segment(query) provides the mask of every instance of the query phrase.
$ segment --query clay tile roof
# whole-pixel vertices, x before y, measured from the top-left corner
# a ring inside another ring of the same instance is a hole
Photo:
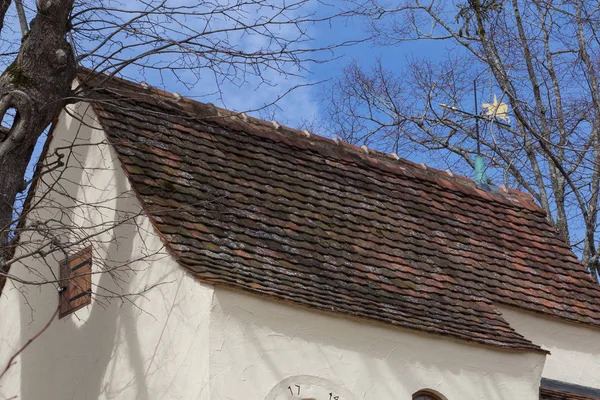
[[[492,305],[500,303],[592,325],[600,325],[600,290],[566,244],[560,240],[540,209],[528,195],[512,190],[496,194],[480,190],[468,179],[356,147],[242,115],[121,80],[92,77],[86,72],[82,76],[102,125],[118,153],[126,173],[160,234],[177,260],[201,281],[234,287],[307,306],[505,348],[520,349],[540,349],[512,329]]]
[[[591,397],[584,395],[575,394],[567,391],[542,388],[540,388],[540,400],[593,400],[600,399],[600,397]]]
[[[540,400],[600,400],[600,390],[559,381],[542,378],[540,389]]]

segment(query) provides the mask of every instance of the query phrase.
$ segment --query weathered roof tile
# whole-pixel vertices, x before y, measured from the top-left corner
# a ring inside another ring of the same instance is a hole
[[[101,121],[133,185],[177,260],[204,282],[235,287],[327,311],[333,311],[504,348],[539,350],[537,346],[515,332],[493,307],[494,301],[574,321],[600,326],[600,290],[566,244],[561,241],[531,198],[511,189],[495,194],[478,189],[470,180],[379,153],[297,131],[252,118],[185,99],[176,102],[169,94],[112,78],[96,86],[94,76],[85,83]]]

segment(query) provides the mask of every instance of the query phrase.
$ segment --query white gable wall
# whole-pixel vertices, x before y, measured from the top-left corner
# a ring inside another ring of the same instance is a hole
[[[195,281],[165,253],[146,216],[137,215],[135,224],[119,224],[115,230],[105,229],[139,212],[140,207],[118,162],[114,151],[105,144],[75,147],[63,184],[71,195],[85,203],[95,203],[98,207],[86,207],[68,215],[87,231],[103,232],[96,237],[94,248],[95,269],[103,260],[113,274],[94,274],[95,294],[91,305],[64,319],[58,320],[19,357],[0,384],[0,399],[18,395],[23,400],[51,399],[159,399],[272,400],[295,399],[334,400],[409,399],[415,391],[425,388],[437,390],[449,400],[477,399],[496,400],[537,400],[540,375],[544,365],[544,355],[535,353],[495,350],[488,347],[284,304],[235,291],[203,285]],[[0,299],[0,367],[29,338],[40,330],[55,310],[59,298],[54,284],[28,288],[9,281]],[[77,140],[82,143],[103,143],[105,138],[87,104],[72,106],[70,111],[85,114],[85,125],[63,112],[50,151]],[[12,273],[24,279],[33,279],[26,266],[50,279],[50,271],[38,260],[27,259],[13,268]],[[123,299],[109,299],[96,293],[136,293],[152,287],[142,296],[127,296]],[[45,208],[38,213],[39,220],[60,216],[59,209]],[[52,254],[45,259],[57,274],[58,262],[64,255]],[[124,262],[138,260],[123,269]],[[81,173],[80,164],[91,174]],[[84,187],[69,182],[84,182]]]
[[[114,224],[139,214],[140,207],[116,158],[116,153],[105,142],[104,133],[99,129],[93,113],[87,104],[70,107],[71,112],[85,114],[84,125],[66,113],[61,114],[49,154],[53,154],[55,148],[79,143],[87,145],[74,148],[69,160],[71,167],[65,170],[63,183],[67,192],[78,200],[96,207],[85,207],[65,213],[77,226],[88,228],[63,234],[72,241],[79,235],[95,233],[93,267],[96,273],[101,267],[111,269],[112,273],[94,274],[93,279],[94,296],[92,304],[63,319],[55,319],[48,330],[32,343],[16,361],[0,384],[0,399],[16,397],[23,400],[106,399],[209,399],[208,384],[208,319],[213,291],[212,287],[200,284],[182,269],[164,250],[147,217],[139,215],[133,219],[135,223]],[[38,332],[56,310],[58,297],[55,283],[34,287],[8,282],[0,299],[0,363],[3,367],[13,353],[28,339]],[[29,258],[11,268],[11,273],[25,280],[53,279],[50,270],[41,260]],[[51,217],[60,218],[60,209],[49,206],[38,211],[37,216],[41,222]],[[58,260],[64,259],[64,254],[50,254],[44,259],[58,276]],[[68,204],[75,204],[56,194],[47,198]],[[27,268],[43,276],[34,276]],[[144,292],[143,296],[126,294]],[[86,167],[83,175],[80,166]],[[84,186],[73,183],[82,181]]]
[[[450,400],[538,400],[540,376],[544,362],[544,354],[496,350],[483,346],[357,319],[351,319],[281,303],[217,287],[210,322],[210,366],[211,400],[284,400],[299,399],[331,400],[329,393],[337,394],[340,400],[410,400],[413,393],[420,389],[434,389]]]
[[[580,324],[569,323],[560,319],[546,317],[542,315],[507,307],[500,307],[503,317],[520,333],[545,349],[551,352],[546,361],[542,376],[547,378],[600,389],[600,328],[594,328]]]

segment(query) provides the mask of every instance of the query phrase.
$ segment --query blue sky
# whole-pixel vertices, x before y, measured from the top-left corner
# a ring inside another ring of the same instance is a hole
[[[307,71],[301,71],[291,68],[289,72],[302,74],[302,76],[285,76],[272,71],[267,71],[265,76],[273,85],[262,84],[258,79],[250,79],[242,87],[226,83],[221,85],[221,94],[216,94],[217,89],[214,77],[208,74],[191,88],[168,74],[163,75],[150,71],[141,76],[133,68],[127,71],[126,76],[135,80],[143,80],[166,91],[177,92],[185,96],[205,102],[210,102],[228,109],[239,111],[255,110],[269,104],[296,85],[313,85],[296,89],[277,102],[277,107],[268,110],[276,113],[276,117],[281,123],[297,128],[304,120],[322,118],[319,92],[322,86],[315,83],[327,80],[339,75],[341,68],[352,60],[356,60],[366,67],[371,66],[376,58],[380,57],[386,66],[399,70],[403,69],[407,58],[425,56],[444,49],[442,44],[433,42],[426,44],[414,42],[406,43],[393,47],[375,47],[371,41],[335,49],[332,53],[326,52],[318,55],[319,58],[332,60],[323,64],[303,64]],[[308,34],[315,40],[305,45],[316,48],[367,37],[367,30],[363,21],[338,19],[328,23],[315,24],[308,27]],[[258,37],[243,36],[243,49],[252,50],[263,44],[263,39]],[[331,14],[334,10],[330,7],[319,5],[313,8],[317,15]],[[189,72],[187,82],[193,82],[196,78]],[[257,116],[266,116],[265,112],[260,113],[256,112]]]
[[[322,59],[331,59],[325,63],[304,63],[305,72],[290,67],[288,71],[302,76],[280,74],[274,71],[266,71],[264,76],[271,84],[265,84],[251,75],[245,84],[222,83],[218,91],[215,82],[215,76],[206,70],[201,71],[199,80],[192,72],[181,72],[178,78],[167,72],[163,74],[148,69],[141,74],[139,68],[133,67],[123,70],[125,77],[137,81],[145,81],[149,84],[170,92],[178,92],[184,96],[211,103],[236,111],[243,111],[259,109],[271,103],[294,86],[308,85],[294,90],[278,101],[276,106],[252,114],[258,117],[269,118],[274,114],[276,120],[282,124],[297,128],[305,121],[323,121],[325,117],[323,110],[325,105],[319,102],[322,85],[316,84],[339,76],[342,68],[353,60],[367,69],[379,58],[384,66],[401,75],[409,59],[441,56],[452,50],[446,48],[446,44],[438,41],[418,42],[406,42],[390,47],[376,46],[371,40],[354,45],[337,48],[331,52],[324,52],[316,56]],[[303,46],[317,48],[367,37],[369,33],[364,20],[356,19],[335,19],[329,22],[306,25],[308,36],[314,39]],[[245,35],[234,38],[243,50],[252,51],[265,45],[265,38],[258,35]],[[411,159],[416,162],[426,162],[438,168],[446,168],[445,161],[439,158],[432,158],[420,152],[410,154]],[[331,15],[338,11],[315,0],[309,9],[301,11],[314,12],[315,16]],[[282,27],[280,33],[292,37],[296,33],[290,27]],[[191,0],[171,0],[178,4],[196,4]],[[41,142],[32,161],[32,168],[41,147]],[[220,28],[225,22],[216,20],[215,25]],[[79,43],[77,50],[81,51],[86,43]],[[314,131],[315,134],[327,135],[326,131]],[[126,3],[132,7],[140,5],[136,2]],[[88,60],[84,60],[84,66],[93,66]],[[165,58],[157,61],[165,63],[171,61]],[[11,26],[15,26],[16,19],[13,15]],[[15,37],[19,37],[19,32],[14,32]],[[250,20],[257,16],[249,15]],[[185,81],[194,85],[185,85]],[[226,0],[218,0],[222,3]],[[276,3],[280,0],[272,0]]]
[[[385,67],[400,75],[408,65],[407,61],[427,57],[434,60],[441,59],[457,50],[440,41],[422,41],[406,42],[390,47],[377,46],[371,40],[351,46],[338,48],[332,53],[323,53],[320,57],[332,60],[322,64],[303,64],[307,71],[288,70],[292,73],[300,73],[301,76],[284,75],[273,71],[266,71],[265,76],[271,85],[261,84],[260,80],[251,77],[243,84],[239,85],[226,83],[220,86],[221,91],[218,95],[214,76],[204,71],[194,86],[186,85],[171,75],[149,71],[143,75],[136,68],[125,70],[125,76],[136,81],[143,81],[169,92],[178,92],[185,96],[237,111],[256,110],[272,102],[292,87],[299,85],[309,85],[293,91],[278,102],[276,108],[271,108],[265,112],[253,112],[257,117],[266,117],[271,111],[275,113],[275,119],[281,123],[293,127],[300,127],[303,122],[309,120],[323,120],[324,116],[323,111],[324,105],[320,103],[321,86],[314,83],[328,80],[339,76],[342,68],[353,60],[367,69],[379,58]],[[331,22],[306,26],[308,33],[314,40],[305,45],[316,48],[351,40],[361,39],[368,35],[364,21],[339,19]],[[437,154],[420,151],[410,154],[411,161],[424,162],[437,168],[448,168],[447,160]],[[245,35],[236,39],[244,50],[251,51],[264,45],[264,38],[250,35]],[[315,1],[314,11],[318,16],[333,12],[332,9]],[[502,184],[502,171],[490,171],[496,184]],[[183,81],[196,82],[196,75],[183,73]],[[30,173],[41,148],[42,141],[40,141],[30,168]],[[470,168],[463,163],[463,167],[459,172],[471,176]],[[572,230],[576,235],[580,235],[580,227],[572,225]],[[171,0],[182,4],[191,3],[191,0]],[[481,95],[478,102],[492,102]],[[467,110],[472,110],[472,104],[468,98]],[[327,135],[327,132],[314,131],[315,134]],[[15,26],[15,19],[12,15],[11,26]],[[13,32],[16,41],[20,32]],[[8,38],[3,30],[4,39]],[[482,135],[486,133],[482,127]]]
[[[343,66],[354,60],[364,67],[370,67],[378,57],[385,66],[401,73],[408,59],[429,56],[447,51],[442,42],[408,42],[391,47],[375,46],[371,41],[343,47],[317,55],[322,59],[331,60],[323,64],[313,63],[303,64],[305,71],[299,71],[293,68],[288,71],[302,76],[283,75],[273,71],[266,71],[265,76],[271,85],[264,84],[258,79],[251,77],[241,86],[229,83],[222,84],[218,93],[215,77],[206,71],[201,76],[200,80],[190,72],[180,74],[179,79],[168,73],[161,74],[150,69],[141,74],[138,68],[129,68],[124,71],[125,77],[139,82],[144,81],[151,85],[170,92],[177,92],[187,97],[237,111],[243,111],[259,109],[272,102],[292,87],[300,85],[309,85],[294,90],[278,101],[276,106],[251,114],[264,118],[274,113],[276,120],[285,125],[298,128],[303,122],[314,120],[319,121],[324,118],[323,109],[324,105],[320,103],[320,93],[322,86],[316,82],[325,82],[339,75]],[[368,36],[367,28],[363,20],[336,19],[330,22],[305,26],[308,30],[308,34],[313,40],[304,46],[318,48],[353,40],[362,39]],[[264,37],[245,35],[239,38],[242,49],[250,51],[264,45]],[[315,2],[312,10],[317,15],[329,15],[336,12],[334,8]],[[43,144],[43,137],[37,147],[29,169],[30,176]],[[413,156],[412,161],[437,163],[419,153]],[[184,4],[192,0],[177,0],[176,2]],[[327,135],[327,132],[316,132],[315,134]],[[11,16],[14,25],[17,17]],[[15,37],[19,37],[19,32],[13,32]],[[183,82],[194,83],[193,87]],[[290,38],[295,32],[289,31]],[[85,60],[83,65],[90,66]],[[286,34],[285,27],[281,34]]]

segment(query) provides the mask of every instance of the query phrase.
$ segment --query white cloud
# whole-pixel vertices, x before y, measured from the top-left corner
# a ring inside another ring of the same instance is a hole
[[[162,83],[165,90],[176,91],[204,102],[210,102],[237,111],[243,111],[259,109],[273,102],[296,86],[303,86],[310,83],[310,71],[299,71],[297,66],[290,64],[277,65],[280,70],[269,68],[263,68],[258,76],[253,66],[249,65],[247,74],[238,74],[235,79],[219,81],[220,74],[215,75],[207,69],[200,71],[200,79],[191,90],[167,76]],[[254,31],[225,31],[240,22],[250,25],[272,18],[278,11],[277,7],[290,2],[281,0],[268,2],[274,7],[256,6],[246,6],[237,13],[218,14],[211,17],[209,24],[211,32],[223,31],[209,35],[205,39],[214,43],[221,40],[220,46],[230,42],[236,50],[250,53],[277,47],[261,27]],[[287,125],[298,126],[300,121],[316,116],[318,107],[314,88],[305,86],[290,92],[278,102],[275,110],[277,118]],[[290,24],[281,24],[268,27],[271,33],[285,40],[293,41],[299,34],[298,28]],[[287,10],[285,17],[290,20],[305,16],[317,10],[318,2],[310,1],[306,5],[295,10]],[[182,74],[185,81],[194,82],[197,77],[190,71]],[[211,7],[228,6],[236,3],[231,1],[219,0],[217,4],[213,2]],[[198,2],[179,0],[173,4],[190,6]],[[310,36],[311,30],[316,31],[316,26],[303,26]],[[316,46],[315,42],[296,44],[302,47]],[[200,29],[200,23],[207,23],[199,18],[194,29]],[[310,64],[302,64],[306,69],[310,68]],[[158,84],[154,82],[149,79],[150,84]],[[225,62],[221,67],[228,67]]]

